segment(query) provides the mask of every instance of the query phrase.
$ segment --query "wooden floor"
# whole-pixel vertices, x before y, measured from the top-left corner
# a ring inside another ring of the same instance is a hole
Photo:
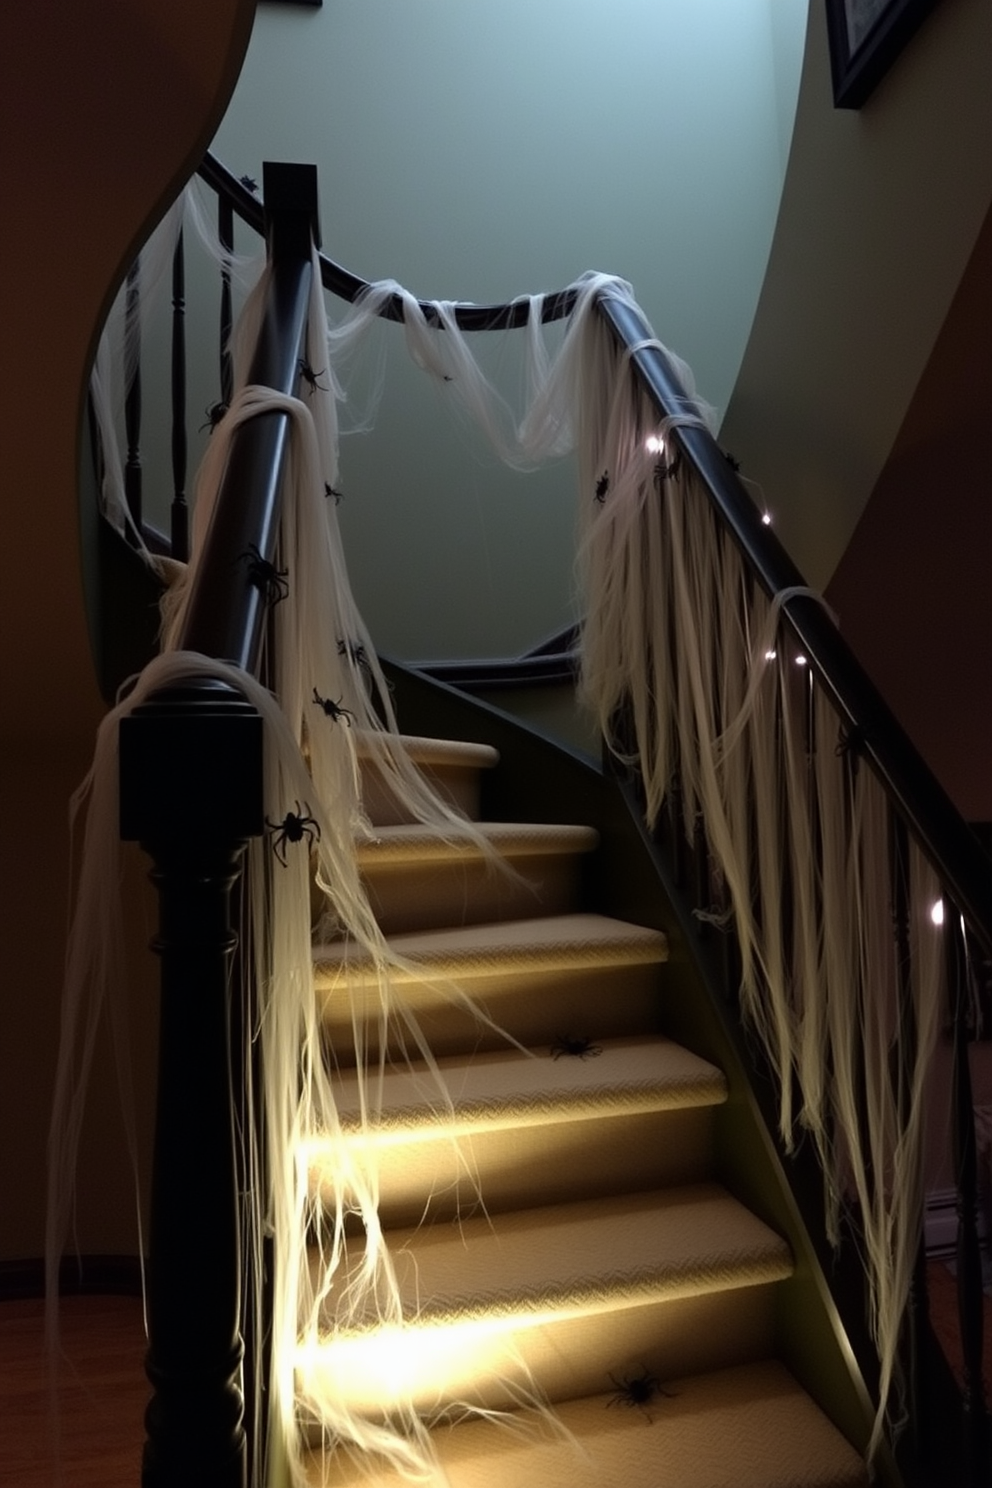
[[[59,1382],[63,1476],[56,1477],[55,1433],[52,1425],[42,1332],[42,1302],[21,1300],[0,1303],[0,1485],[11,1488],[51,1488],[59,1480],[63,1488],[139,1488],[144,1412],[150,1391],[143,1370],[145,1343],[140,1298],[79,1296],[64,1298],[61,1305],[63,1354]]]
[[[42,1335],[42,1302],[21,1300],[0,1302],[0,1485],[6,1488],[83,1488],[139,1488],[144,1410],[150,1393],[143,1371],[145,1347],[140,1299],[128,1297],[66,1297],[61,1304],[63,1355],[59,1387],[62,1476],[58,1481]],[[955,1284],[945,1267],[933,1262],[928,1268],[932,1322],[954,1365],[957,1339]],[[992,1399],[992,1300],[985,1298],[985,1389]]]

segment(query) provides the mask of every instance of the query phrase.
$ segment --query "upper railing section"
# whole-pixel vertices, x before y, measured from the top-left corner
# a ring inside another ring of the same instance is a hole
[[[987,855],[911,742],[822,605],[807,592],[787,599],[782,609],[817,680],[832,699],[852,746],[870,763],[890,799],[939,874],[946,891],[987,952],[992,955],[992,875]],[[674,436],[704,483],[722,525],[733,538],[749,570],[769,598],[805,586],[805,582],[711,434],[703,427],[682,425]],[[634,351],[630,362],[662,419],[677,416],[685,405],[685,392],[674,381],[667,359],[650,345]],[[648,323],[625,303],[605,297],[598,306],[622,348],[636,347],[654,336]]]
[[[782,609],[820,685],[833,701],[848,740],[870,764],[894,806],[936,870],[947,893],[987,955],[992,956],[992,879],[986,854],[914,747],[822,606],[806,592],[788,599]],[[673,434],[686,458],[697,470],[720,522],[738,548],[750,573],[769,598],[803,586],[803,579],[707,429],[683,424]],[[605,294],[596,305],[622,349],[635,348],[629,362],[662,420],[675,418],[685,409],[686,393],[675,381],[667,359],[650,344],[654,334],[639,310]],[[229,235],[231,213],[261,235],[267,233],[273,186],[266,180],[266,206],[257,198],[255,183],[240,180],[208,153],[198,173],[221,201],[221,238]],[[245,655],[243,642],[234,641],[220,614],[229,608],[224,595],[233,584],[230,575],[215,571],[190,617],[206,651],[235,660]],[[286,415],[270,414],[247,425],[232,457],[231,482],[251,484],[254,470],[267,463],[268,448],[285,439]],[[524,296],[502,304],[452,306],[458,326],[465,331],[497,330],[526,326],[533,301]],[[269,529],[272,493],[258,493],[259,510],[248,513],[240,503],[230,503],[237,514],[223,519],[236,525],[224,545],[244,553],[251,541],[262,547]],[[268,365],[276,342],[265,332],[249,377],[279,391],[291,392],[298,379],[298,358],[283,351],[281,365]],[[274,326],[284,347],[285,321],[301,314],[302,283],[310,268],[301,262],[294,271],[295,289],[280,277],[275,288]],[[367,282],[320,253],[320,273],[325,290],[352,304],[370,288]],[[542,322],[567,319],[577,301],[575,288],[542,296]],[[401,323],[405,315],[401,296],[384,299],[380,315]],[[437,307],[427,300],[419,303],[428,324],[438,324]]]
[[[228,661],[255,672],[266,613],[265,589],[253,581],[250,559],[269,564],[274,556],[279,496],[289,437],[290,414],[276,410],[253,416],[237,430],[191,597],[180,646]],[[247,374],[248,382],[291,396],[300,381],[312,271],[311,240],[319,242],[316,209],[316,171],[308,166],[281,166],[266,170],[264,219],[271,269],[264,318]]]

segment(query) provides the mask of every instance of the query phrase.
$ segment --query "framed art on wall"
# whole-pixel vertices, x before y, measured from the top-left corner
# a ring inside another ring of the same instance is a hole
[[[826,0],[827,19],[835,106],[842,108],[860,108],[924,19],[938,0]]]

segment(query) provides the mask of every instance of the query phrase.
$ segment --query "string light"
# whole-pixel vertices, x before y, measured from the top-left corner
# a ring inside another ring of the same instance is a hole
[[[943,925],[945,918],[945,908],[943,899],[938,899],[932,906],[930,912],[930,917],[932,922],[935,926],[939,926]]]
[[[772,517],[769,511],[765,511],[761,518],[763,525],[768,526],[772,525]]]
[[[648,453],[657,455],[663,453],[665,449],[664,439],[660,436],[652,435],[647,437],[645,443],[645,447]]]

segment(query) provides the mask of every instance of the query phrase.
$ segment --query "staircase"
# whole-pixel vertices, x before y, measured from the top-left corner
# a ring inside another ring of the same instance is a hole
[[[362,1257],[356,1234],[325,1310],[320,1342],[305,1360],[306,1394],[320,1391],[372,1420],[383,1420],[406,1398],[428,1423],[451,1488],[747,1488],[851,1488],[868,1483],[863,1461],[776,1356],[780,1289],[794,1268],[790,1245],[725,1188],[714,1141],[715,1114],[728,1095],[723,1071],[666,1036],[666,935],[595,911],[597,832],[587,825],[492,822],[483,830],[514,873],[501,875],[479,852],[443,840],[402,818],[369,757],[364,762],[365,798],[378,838],[361,848],[362,871],[382,927],[405,965],[396,982],[436,1057],[447,1096],[399,1032],[388,1035],[380,1115],[362,1131],[354,1052],[357,1025],[373,1058],[381,1050],[375,974],[338,941],[315,947],[315,980],[343,1125],[356,1162],[378,1166],[381,1218],[393,1255],[407,1326],[383,1330],[372,1310],[342,1326],[333,1303]],[[501,769],[488,744],[409,738],[407,752],[449,797],[478,819],[481,776]],[[313,1488],[389,1487],[402,1481],[395,1470],[332,1447],[312,1452],[308,1471]],[[316,1137],[310,1155],[311,1182],[331,1201],[336,1179],[333,1157]]]

